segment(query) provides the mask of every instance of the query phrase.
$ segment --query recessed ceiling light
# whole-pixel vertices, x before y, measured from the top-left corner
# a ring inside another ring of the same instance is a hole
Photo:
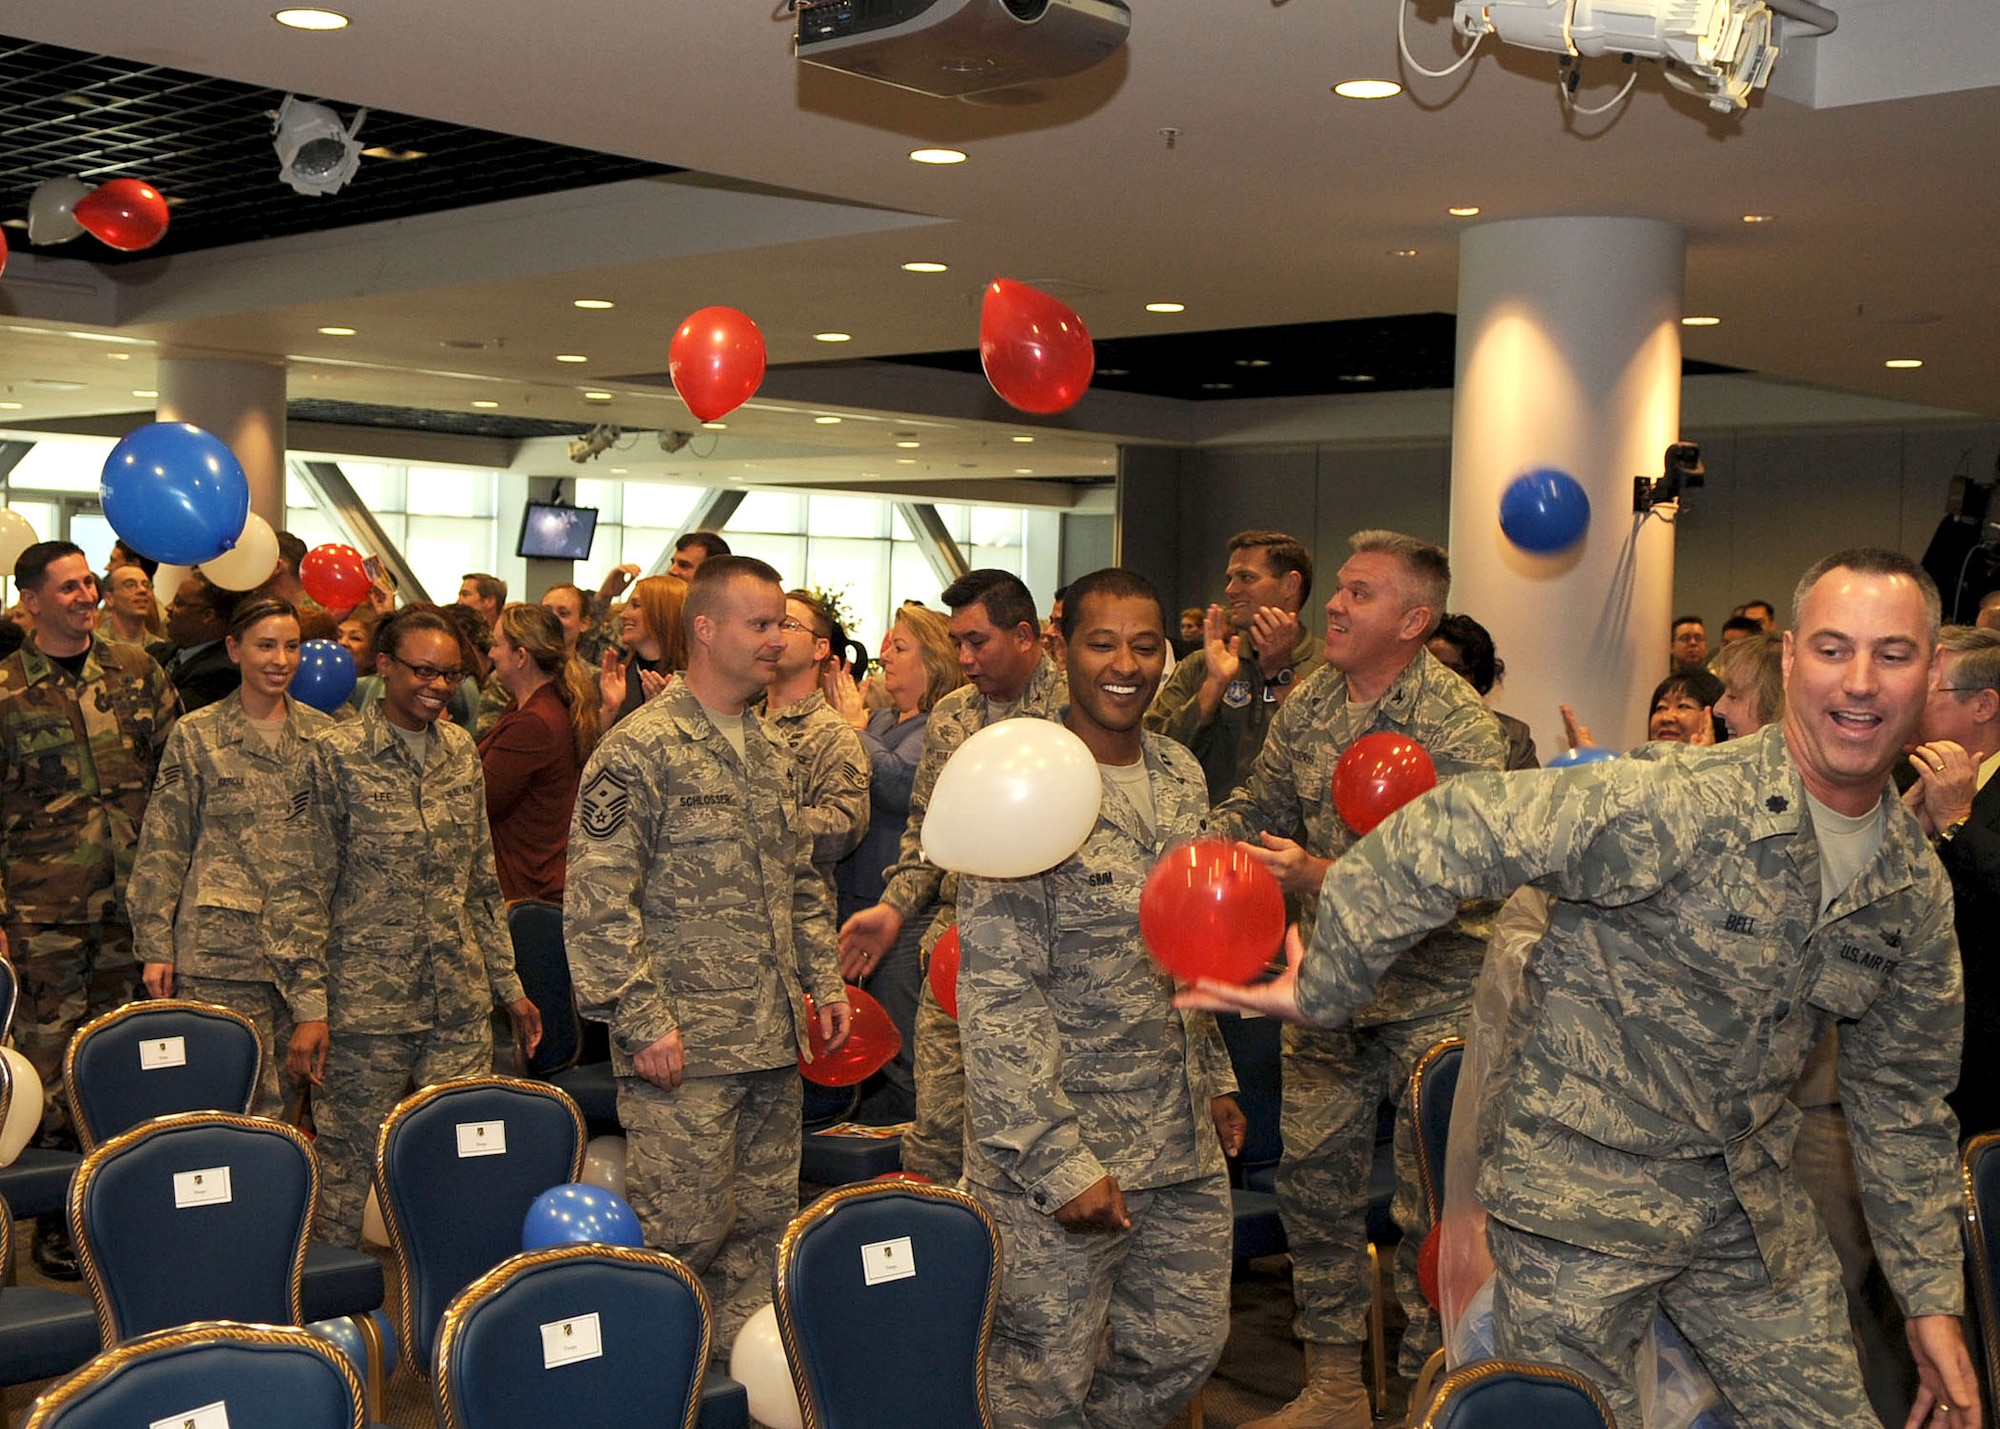
[[[583,363],[588,361],[587,356],[578,354],[557,354],[554,360],[564,363]]]
[[[1031,443],[1035,440],[1034,436],[1027,434],[1016,434],[1011,437],[1012,442],[1022,444],[1026,444]]]
[[[1720,316],[1704,315],[1692,315],[1681,318],[1681,325],[1688,327],[1709,327],[1719,325],[1721,321]]]
[[[1750,224],[1759,224],[1773,221],[1775,216],[1770,214],[1753,214],[1742,215],[1742,222]]]
[[[1201,384],[1203,390],[1220,391],[1233,390],[1234,384],[1229,382],[1209,382]]]
[[[1374,376],[1369,374],[1344,374],[1339,376],[1338,380],[1343,382],[1360,383],[1371,383],[1376,380]]]
[[[948,267],[945,263],[930,261],[911,261],[901,265],[904,271],[923,274],[934,274],[948,271]]]
[[[850,333],[832,331],[813,334],[815,341],[826,343],[839,343],[851,341],[852,337]]]
[[[1450,216],[1459,217],[1469,217],[1476,216],[1482,211],[1478,205],[1465,205],[1463,206],[1450,206],[1447,211]]]
[[[114,352],[105,354],[108,360],[121,361],[130,360],[131,354],[128,352]]]
[[[895,459],[896,464],[907,465],[916,464],[916,458],[900,457]]]
[[[701,424],[704,429],[719,431],[727,429],[727,424],[720,421],[708,421]]]
[[[328,10],[313,8],[288,8],[274,12],[272,18],[282,25],[296,29],[314,31],[327,31],[345,28],[350,22],[346,15]]]
[[[345,326],[332,325],[318,327],[316,331],[322,335],[341,337],[356,335],[356,329]]]
[[[1129,375],[1129,369],[1108,367],[1095,369],[1095,376],[1104,377],[1121,377]]]
[[[0,410],[21,410],[24,404],[14,401],[0,401]]]
[[[1248,359],[1236,359],[1234,365],[1244,368],[1257,369],[1267,368],[1272,365],[1270,359],[1254,358]]]
[[[581,394],[586,400],[599,401],[611,401],[614,395],[607,391],[592,391],[585,391]]]
[[[843,418],[833,415],[818,415],[813,418],[814,424],[827,425],[841,424]]]
[[[1924,364],[1922,359],[1906,358],[1887,360],[1884,365],[1888,369],[1907,370],[1921,368]]]
[[[363,157],[397,162],[410,162],[426,158],[428,152],[413,148],[394,148],[378,145],[360,150]]]
[[[159,396],[159,391],[152,389],[132,389],[131,394],[134,398],[155,399]]]
[[[615,305],[612,300],[597,298],[580,298],[573,301],[573,306],[580,309],[591,310],[611,310]]]
[[[915,162],[934,165],[950,165],[966,162],[967,155],[962,151],[946,148],[919,148],[909,152],[908,157]]]
[[[0,227],[18,230],[25,230],[28,226],[27,220],[23,218],[12,218],[0,222]]]
[[[1176,314],[1185,311],[1185,304],[1171,301],[1151,302],[1144,305],[1147,312],[1159,314]]]
[[[1017,475],[1033,475],[1033,469],[1029,468],[1014,468],[1013,473]]]
[[[1389,250],[1389,255],[1401,258],[1413,258],[1418,256],[1419,250],[1412,248],[1398,248]]]
[[[1359,100],[1373,100],[1393,97],[1402,93],[1402,86],[1394,81],[1378,79],[1354,79],[1335,84],[1332,92],[1341,97]]]
[[[895,442],[895,446],[902,449],[915,449],[921,446],[920,441],[914,440],[900,440]]]
[[[620,475],[628,474],[628,468],[617,467],[613,467],[609,468],[610,474]]]
[[[497,409],[500,405],[496,400],[478,399],[471,402],[473,408],[485,410]]]

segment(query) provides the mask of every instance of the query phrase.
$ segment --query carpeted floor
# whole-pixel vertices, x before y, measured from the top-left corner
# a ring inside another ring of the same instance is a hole
[[[1303,1362],[1289,1329],[1292,1306],[1288,1265],[1281,1257],[1251,1262],[1241,1269],[1232,1291],[1232,1333],[1218,1369],[1204,1391],[1200,1405],[1203,1429],[1230,1429],[1273,1411],[1291,1398],[1302,1384]],[[403,1429],[435,1429],[429,1386],[403,1365],[387,1384],[381,1422]],[[16,1274],[21,1285],[52,1285],[35,1267],[28,1249],[33,1226],[24,1221],[16,1225]],[[33,1400],[50,1382],[9,1387],[4,1394],[5,1426],[22,1424]],[[1392,1386],[1392,1407],[1400,1411],[1399,1397],[1409,1391],[1406,1381]],[[395,1266],[389,1262],[390,1298],[393,1303]],[[84,1296],[81,1285],[55,1286]],[[1400,1421],[1392,1417],[1378,1422],[1384,1429]]]

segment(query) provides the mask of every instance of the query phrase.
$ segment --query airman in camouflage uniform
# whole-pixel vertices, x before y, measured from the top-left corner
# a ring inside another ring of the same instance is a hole
[[[1287,1029],[1284,1044],[1281,1163],[1275,1184],[1292,1256],[1297,1335],[1311,1347],[1308,1390],[1296,1414],[1271,1420],[1273,1428],[1366,1420],[1357,1356],[1370,1300],[1366,1225],[1377,1110],[1385,1098],[1397,1103],[1395,1217],[1405,1233],[1398,1261],[1398,1293],[1411,1317],[1399,1362],[1405,1374],[1416,1374],[1439,1340],[1435,1318],[1417,1288],[1415,1259],[1427,1227],[1409,1117],[1400,1109],[1411,1066],[1432,1044],[1459,1032],[1485,946],[1476,934],[1456,925],[1435,935],[1397,962],[1371,1003],[1340,1030]],[[1307,856],[1338,861],[1357,838],[1333,804],[1332,777],[1343,754],[1361,737],[1378,731],[1406,735],[1427,751],[1441,778],[1504,766],[1505,734],[1472,687],[1431,656],[1423,643],[1444,602],[1441,587],[1417,603],[1413,586],[1404,621],[1368,638],[1368,647],[1330,651],[1330,664],[1309,676],[1280,709],[1246,782],[1215,810],[1219,830],[1254,843],[1260,834],[1287,836],[1303,824]],[[1414,560],[1434,552],[1435,568],[1443,568],[1443,552],[1407,537],[1390,537],[1388,549],[1376,549],[1379,533],[1363,532],[1328,607],[1335,638],[1356,646],[1369,628],[1364,610],[1395,602]],[[1372,703],[1354,704],[1348,668],[1366,661],[1392,669],[1404,662]],[[1345,1404],[1345,1410],[1305,1412],[1318,1397]],[[1364,604],[1358,570],[1372,581]]]
[[[769,730],[790,750],[797,767],[798,831],[811,841],[813,863],[832,891],[835,865],[862,842],[870,819],[871,764],[855,730],[829,706],[823,693],[816,689],[801,698],[766,713]]]
[[[889,867],[882,902],[896,909],[907,920],[927,919],[920,950],[926,963],[938,939],[955,924],[959,879],[930,863],[922,854],[922,823],[938,776],[955,749],[989,723],[1018,716],[1059,719],[1069,697],[1063,671],[1044,655],[1038,658],[1019,699],[1004,703],[992,701],[970,683],[947,694],[933,706],[912,788],[908,818],[897,862]],[[939,1005],[926,979],[919,998],[914,1073],[917,1098],[916,1121],[903,1137],[903,1168],[946,1184],[957,1184],[962,1174],[965,1107],[964,1072],[957,1024]]]
[[[0,916],[5,919],[7,949],[19,972],[21,1008],[15,1022],[15,1042],[40,1073],[47,1099],[42,1137],[74,1144],[60,1076],[69,1036],[87,1019],[131,999],[140,975],[123,895],[158,762],[176,715],[175,697],[159,665],[140,648],[87,636],[79,674],[72,674],[41,648],[60,618],[45,608],[35,634],[0,665]],[[59,583],[88,580],[94,610],[95,580],[79,552],[49,562],[42,596],[51,605]]]
[[[386,694],[308,745],[310,861],[281,871],[272,889],[274,935],[291,946],[286,955],[324,968],[331,1047],[314,1108],[321,1168],[320,1239],[351,1245],[358,1238],[380,1124],[411,1084],[419,1086],[492,1071],[494,1054],[489,1015],[497,1000],[532,1044],[540,1028],[518,978],[491,846],[480,760],[470,735],[442,715],[452,670],[429,661],[456,661],[458,644],[431,612],[406,609],[378,632]],[[391,706],[414,691],[426,729],[391,722]]]
[[[1558,900],[1530,962],[1528,1023],[1510,1077],[1480,1119],[1494,1140],[1476,1185],[1496,1266],[1495,1341],[1499,1353],[1566,1364],[1598,1383],[1625,1429],[1638,1425],[1638,1342],[1660,1309],[1686,1334],[1745,1429],[1870,1423],[1834,1254],[1790,1163],[1800,1113],[1786,1100],[1812,1049],[1839,1026],[1839,1080],[1867,1222],[1925,1380],[1909,1423],[1976,1424],[1978,1391],[1957,1320],[1962,1294],[1954,1120],[1943,1099],[1957,1079],[1962,1002],[1948,881],[1886,779],[1921,715],[1937,618],[1936,587],[1900,553],[1857,549],[1826,559],[1803,579],[1787,647],[1786,720],[1742,741],[1560,772],[1464,777],[1394,815],[1327,874],[1311,947],[1293,973],[1262,989],[1200,988],[1187,1001],[1338,1024],[1368,1003],[1405,953],[1470,899],[1532,883]],[[1858,865],[1850,882],[1827,873],[1840,861]]]
[[[694,693],[718,659],[704,646],[703,621],[732,622],[741,602],[717,604],[710,587],[756,592],[757,633],[775,635],[784,607],[774,571],[743,557],[713,557],[690,588],[691,668],[607,733],[586,767],[572,827],[565,909],[565,945],[583,1014],[608,1022],[620,1120],[630,1139],[627,1193],[650,1245],[680,1256],[702,1276],[716,1314],[715,1350],[724,1357],[743,1322],[769,1298],[776,1243],[796,1209],[803,1115],[798,1060],[809,1048],[806,996],[845,1033],[846,997],[835,952],[832,892],[813,866],[811,840],[800,831],[792,755],[752,710],[741,714],[741,754]]]
[[[263,1066],[252,1113],[278,1118],[288,1104],[280,1074],[296,1024],[327,1020],[324,968],[315,962],[298,963],[270,934],[266,895],[276,865],[303,866],[314,858],[306,743],[334,727],[332,718],[289,697],[285,701],[285,723],[274,748],[251,729],[239,692],[180,720],[169,738],[146,814],[127,892],[138,961],[173,968],[173,995],[229,1007],[251,1018],[263,1046]]]
[[[1002,1233],[1005,1279],[988,1372],[996,1427],[1051,1426],[1158,1426],[1170,1420],[1198,1389],[1219,1358],[1228,1331],[1231,1209],[1223,1152],[1211,1120],[1211,1100],[1235,1092],[1235,1078],[1211,1018],[1174,1009],[1172,980],[1149,955],[1138,933],[1139,891],[1161,852],[1204,831],[1207,799],[1201,767],[1181,745],[1149,733],[1144,750],[1157,818],[1150,828],[1123,792],[1107,778],[1098,823],[1079,851],[1039,877],[1011,880],[963,879],[958,904],[962,957],[959,991],[967,1102],[966,1177]],[[1095,1235],[1065,1228],[1053,1214],[1107,1176],[1115,1177],[1131,1229]],[[1112,1348],[1101,1355],[1107,1322]]]

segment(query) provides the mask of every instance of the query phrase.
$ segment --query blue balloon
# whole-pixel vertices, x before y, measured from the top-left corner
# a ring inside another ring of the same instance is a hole
[[[325,713],[332,713],[350,698],[357,682],[357,674],[351,651],[337,642],[323,638],[303,642],[300,648],[300,664],[290,683],[289,690],[293,697]]]
[[[195,566],[232,550],[249,516],[249,490],[243,467],[229,447],[211,433],[189,423],[155,422],[136,429],[119,442],[107,458],[101,474],[100,493],[104,515],[120,539],[133,550],[163,563]]]
[[[1552,757],[1544,767],[1551,769],[1567,768],[1613,760],[1619,757],[1615,751],[1597,746],[1586,745],[1577,748],[1565,750]]]
[[[570,1183],[555,1187],[536,1198],[524,1221],[522,1243],[524,1251],[567,1244],[594,1243],[640,1248],[645,1240],[635,1213],[627,1202],[616,1193],[594,1185]]]
[[[1582,486],[1568,474],[1552,468],[1539,468],[1517,477],[1507,488],[1500,502],[1500,521],[1504,534],[1519,548],[1541,555],[1564,551],[1583,538],[1590,522],[1590,501]]]
[[[362,1334],[350,1316],[310,1323],[304,1327],[307,1331],[334,1344],[347,1356],[357,1376],[366,1384],[367,1376],[366,1349]],[[385,1384],[400,1361],[400,1344],[393,1323],[383,1309],[370,1311],[368,1317],[374,1324],[382,1342],[382,1373]]]

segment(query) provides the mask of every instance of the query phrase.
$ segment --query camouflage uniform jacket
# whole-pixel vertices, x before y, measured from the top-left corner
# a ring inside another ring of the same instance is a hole
[[[1364,724],[1350,725],[1346,675],[1330,666],[1315,672],[1281,707],[1247,780],[1215,810],[1215,824],[1228,836],[1254,842],[1260,831],[1288,837],[1303,822],[1307,852],[1337,861],[1358,839],[1333,804],[1331,781],[1340,757],[1356,740],[1369,733],[1389,730],[1407,736],[1426,749],[1442,781],[1464,772],[1502,769],[1508,752],[1504,731],[1469,684],[1421,649],[1384,693]],[[1485,953],[1478,933],[1456,924],[1430,937],[1387,970],[1372,1002],[1350,1018],[1359,1027],[1401,1021],[1442,1012],[1466,997]],[[1310,939],[1313,908],[1307,903],[1301,934]]]
[[[812,866],[810,841],[800,830],[792,754],[753,711],[744,716],[745,755],[740,758],[678,674],[664,691],[611,729],[586,766],[572,826],[565,903],[565,939],[577,996],[584,1015],[609,1022],[615,1071],[630,1074],[633,1056],[678,1029],[691,1078],[737,1074],[785,1066],[807,1049],[806,993],[822,1006],[846,999],[835,946],[831,889]]]
[[[1224,1158],[1209,1115],[1210,1098],[1236,1091],[1236,1080],[1212,1018],[1173,1007],[1173,981],[1149,955],[1138,928],[1140,890],[1161,853],[1207,830],[1205,785],[1198,762],[1175,741],[1148,733],[1145,751],[1157,822],[1151,833],[1122,790],[1106,779],[1098,821],[1080,850],[1041,876],[1013,880],[962,879],[958,910],[962,952],[959,1029],[966,1069],[968,1178],[981,1184],[1026,1193],[1037,1208],[1050,1215],[1109,1173],[1124,1189],[1153,1189],[1224,1171]]]
[[[1478,1198],[1494,1216],[1533,1233],[1627,1257],[1672,1264],[1733,1199],[1748,1215],[1772,1281],[1791,1283],[1821,1240],[1815,1215],[1788,1168],[1800,1114],[1786,1100],[1812,1048],[1837,1024],[1840,1084],[1867,1221],[1884,1271],[1908,1314],[1957,1313],[1961,1297],[1955,1122],[1943,1100],[1957,1078],[1963,1007],[1949,881],[1891,788],[1884,792],[1887,826],[1878,855],[1822,913],[1819,853],[1803,785],[1776,726],[1725,745],[1566,771],[1464,778],[1393,817],[1328,875],[1298,997],[1306,1015],[1331,1023],[1365,1000],[1382,968],[1468,896],[1495,895],[1530,881],[1558,899],[1529,969],[1541,1006],[1498,1109],[1499,1143],[1478,1180]],[[1717,1184],[1696,1174],[1719,1163],[1727,1182],[1720,1196],[1680,1195],[1677,1186]],[[1547,1147],[1591,1147],[1553,1162]]]
[[[280,872],[272,886],[274,936],[295,946],[287,955],[314,959],[325,971],[329,1016],[336,1037],[347,1031],[369,1035],[422,1032],[486,1017],[494,1001],[511,1002],[525,996],[518,978],[491,846],[480,760],[470,735],[447,719],[433,723],[426,759],[420,767],[376,700],[355,721],[339,723],[308,744],[311,862]]]
[[[97,636],[76,678],[41,652],[33,638],[0,662],[0,915],[27,923],[125,921],[123,894],[160,755],[177,714],[175,695],[160,666],[141,649]]]
[[[882,902],[896,909],[906,921],[941,901],[947,920],[957,897],[957,878],[927,861],[922,852],[921,835],[923,821],[936,780],[949,758],[966,739],[996,719],[1020,716],[1060,719],[1069,702],[1064,672],[1044,654],[1039,656],[1019,701],[997,706],[971,685],[962,686],[938,700],[931,712],[910,798],[909,811],[897,861],[888,868]]]
[[[306,743],[334,727],[331,717],[288,697],[285,724],[274,749],[251,728],[237,692],[178,721],[168,741],[146,813],[127,894],[138,960],[174,965],[182,974],[204,978],[274,983],[298,1022],[326,1019],[323,968],[292,964],[269,934],[266,905],[272,870],[279,865],[303,866],[314,856]]]
[[[1192,751],[1202,764],[1211,803],[1223,801],[1248,774],[1281,704],[1269,696],[1269,688],[1254,654],[1245,656],[1211,723],[1202,726],[1198,694],[1207,677],[1206,648],[1198,648],[1177,664],[1145,715],[1145,728],[1174,739]],[[1324,665],[1322,641],[1302,626],[1300,637],[1293,649],[1290,664],[1294,687]]]
[[[811,859],[831,889],[835,865],[862,842],[869,824],[872,765],[856,731],[827,704],[824,694],[816,689],[801,699],[764,715],[770,732],[789,748],[797,766],[798,829],[812,842]]]

